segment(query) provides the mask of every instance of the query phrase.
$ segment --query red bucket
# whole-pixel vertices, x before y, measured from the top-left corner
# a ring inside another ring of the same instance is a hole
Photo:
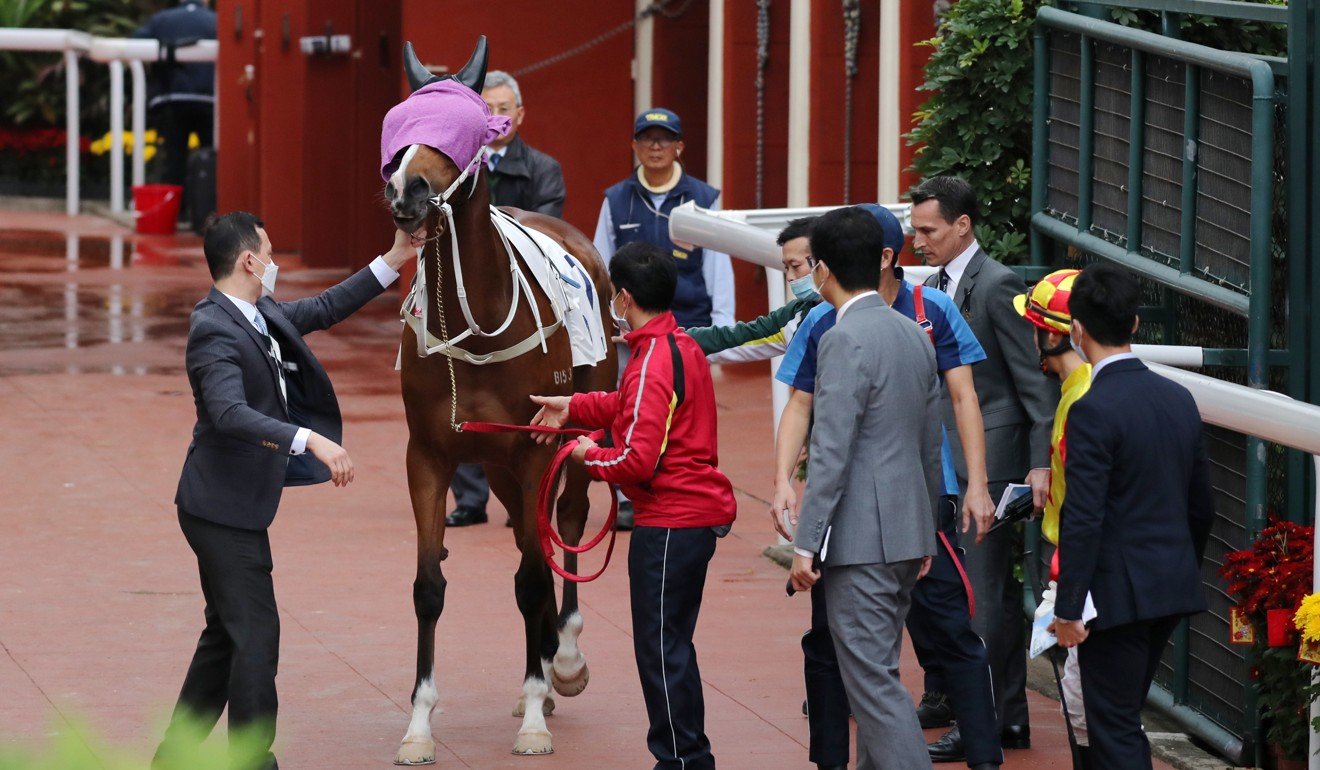
[[[155,234],[170,235],[175,233],[181,202],[183,187],[165,184],[134,185],[132,189],[137,232],[141,234]]]

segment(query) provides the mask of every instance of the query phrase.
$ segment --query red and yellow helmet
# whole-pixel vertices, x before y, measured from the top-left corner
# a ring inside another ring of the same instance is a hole
[[[1069,308],[1069,299],[1073,284],[1082,271],[1077,269],[1062,269],[1047,275],[1031,288],[1029,293],[1014,297],[1014,307],[1020,315],[1042,330],[1069,336],[1072,320]]]

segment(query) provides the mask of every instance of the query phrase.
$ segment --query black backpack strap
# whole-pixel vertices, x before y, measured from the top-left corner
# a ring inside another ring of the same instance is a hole
[[[675,400],[675,408],[683,403],[685,396],[685,372],[681,355],[674,333],[667,334],[671,354],[673,378],[673,385]]]

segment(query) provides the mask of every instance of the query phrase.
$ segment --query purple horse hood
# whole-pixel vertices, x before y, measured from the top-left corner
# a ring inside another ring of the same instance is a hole
[[[396,157],[400,151],[414,144],[426,145],[445,155],[457,165],[461,171],[469,165],[479,150],[507,132],[511,125],[511,118],[492,115],[478,93],[452,79],[446,79],[423,86],[389,111],[383,121],[381,141],[381,171],[383,179],[388,180],[397,166]]]

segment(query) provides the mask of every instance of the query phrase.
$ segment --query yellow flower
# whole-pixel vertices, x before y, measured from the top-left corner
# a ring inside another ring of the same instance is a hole
[[[144,160],[149,161],[155,156],[157,152],[157,148],[153,145],[147,145],[144,151]]]
[[[189,134],[188,143],[188,150],[194,150],[200,148],[200,140],[197,133],[194,132]]]
[[[1311,641],[1320,642],[1320,594],[1311,594],[1303,599],[1294,617],[1294,623],[1304,638]]]
[[[158,132],[154,129],[147,129],[144,134],[144,141],[150,144],[154,144],[158,142]]]

